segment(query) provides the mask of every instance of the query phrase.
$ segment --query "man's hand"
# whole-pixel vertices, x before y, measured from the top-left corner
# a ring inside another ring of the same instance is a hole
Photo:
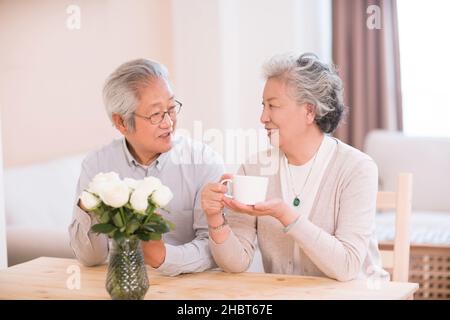
[[[144,255],[144,262],[154,268],[158,268],[165,260],[166,254],[166,249],[163,240],[155,241],[152,240],[148,241],[142,241],[142,247]]]
[[[88,213],[90,212],[83,206],[81,199],[78,199],[78,203],[77,203],[79,208],[85,212]]]

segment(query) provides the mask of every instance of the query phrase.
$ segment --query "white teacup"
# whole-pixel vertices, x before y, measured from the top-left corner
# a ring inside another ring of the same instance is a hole
[[[228,197],[236,200],[247,205],[253,205],[259,202],[265,202],[268,183],[268,178],[259,176],[233,175],[233,179],[224,179],[219,183],[224,184],[230,183],[232,186],[232,195],[224,194]]]

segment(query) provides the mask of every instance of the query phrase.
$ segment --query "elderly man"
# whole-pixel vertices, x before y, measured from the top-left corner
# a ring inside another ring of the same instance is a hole
[[[97,173],[115,171],[123,178],[143,179],[148,176],[155,176],[173,191],[174,197],[167,207],[171,214],[160,213],[174,223],[176,229],[164,235],[162,240],[143,242],[144,257],[147,264],[169,275],[176,275],[181,273],[200,272],[215,266],[208,247],[208,227],[200,203],[200,191],[205,183],[219,179],[224,171],[223,161],[210,147],[183,137],[174,137],[178,114],[182,105],[175,97],[169,82],[166,67],[156,62],[144,59],[137,59],[121,65],[107,80],[103,91],[104,101],[109,118],[123,137],[89,154],[83,162],[77,189],[77,198]],[[97,222],[93,216],[84,210],[78,199],[74,206],[73,219],[69,227],[71,247],[79,261],[86,265],[91,266],[104,263],[108,255],[109,246],[107,237],[102,234],[98,235],[91,232],[90,227]]]

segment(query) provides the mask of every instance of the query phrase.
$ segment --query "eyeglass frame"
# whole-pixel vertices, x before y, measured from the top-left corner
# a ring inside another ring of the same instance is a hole
[[[177,105],[170,108],[177,108],[178,106],[178,111],[175,112],[174,117],[174,118],[171,117],[170,112],[171,111],[164,111],[162,114],[161,120],[158,122],[154,123],[151,118],[156,115],[160,113],[161,112],[155,113],[149,116],[145,116],[138,114],[135,112],[133,112],[133,115],[144,119],[150,121],[150,123],[154,125],[158,125],[162,123],[164,121],[166,113],[172,121],[175,120],[176,116],[181,110],[183,104],[179,101],[175,99],[175,103],[177,103]]]

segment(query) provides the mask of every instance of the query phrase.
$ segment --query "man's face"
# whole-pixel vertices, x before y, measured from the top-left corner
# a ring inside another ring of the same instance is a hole
[[[160,115],[176,105],[174,95],[168,83],[161,79],[151,80],[150,84],[140,90],[140,97],[139,104],[135,112],[138,116],[134,115],[135,121],[135,132],[126,132],[125,136],[135,149],[150,153],[163,153],[169,151],[172,146],[172,141],[173,135],[176,125],[176,118],[171,119],[169,115],[165,113],[163,121],[158,124],[154,124],[149,120],[139,116],[149,117],[153,116],[158,119]]]

